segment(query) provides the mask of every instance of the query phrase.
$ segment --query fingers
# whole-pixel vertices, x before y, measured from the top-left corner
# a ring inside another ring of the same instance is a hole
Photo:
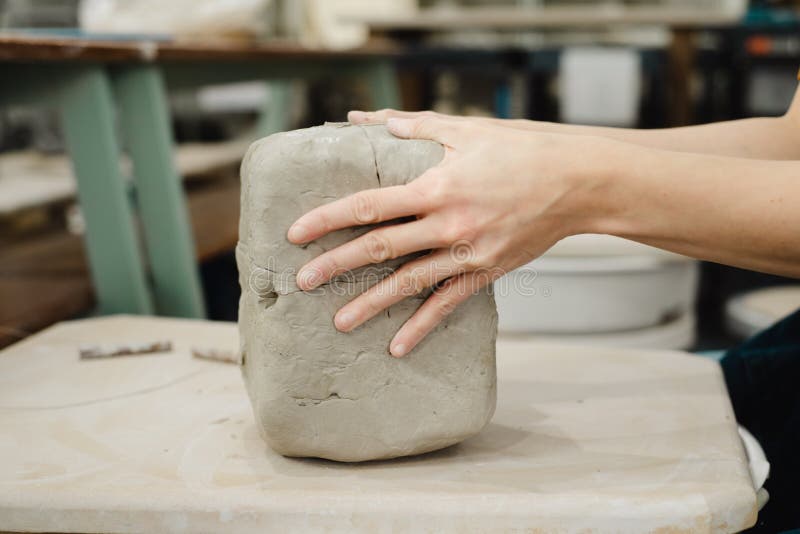
[[[425,197],[415,188],[404,185],[377,189],[365,190],[311,210],[296,221],[290,228],[287,235],[288,240],[297,244],[310,242],[332,231],[348,227],[372,224],[407,216],[419,215]]]
[[[301,268],[297,276],[298,287],[305,291],[312,289],[328,281],[335,276],[368,264],[376,264],[415,252],[437,248],[445,244],[437,237],[437,233],[426,229],[426,223],[415,221],[410,223],[381,227],[344,244],[319,256]]]
[[[358,125],[371,124],[383,124],[390,118],[405,118],[412,119],[426,116],[458,121],[467,121],[472,120],[487,121],[492,123],[513,125],[513,121],[507,121],[503,119],[499,119],[480,116],[460,115],[453,115],[445,114],[428,110],[420,111],[401,111],[388,108],[370,112],[357,110],[349,111],[347,117],[349,123]]]
[[[350,331],[390,306],[406,298],[417,294],[459,272],[458,267],[449,257],[447,251],[440,251],[407,263],[394,273],[374,285],[364,293],[341,308],[334,318],[334,323],[337,329],[344,332]]]
[[[461,118],[438,114],[430,111],[412,112],[401,111],[390,109],[385,109],[373,112],[353,111],[348,112],[348,121],[354,124],[365,124],[386,123],[387,127],[396,137],[434,140],[447,145],[452,145],[452,139],[460,130],[459,126],[466,124]]]
[[[432,112],[424,111],[412,112],[393,110],[395,109],[384,109],[372,112],[368,112],[356,110],[348,112],[347,118],[350,123],[359,125],[364,124],[376,124],[385,123],[387,119],[392,117],[411,118],[427,114],[432,114]]]
[[[390,353],[396,357],[401,357],[407,354],[429,333],[460,304],[494,279],[488,272],[474,272],[462,273],[448,280],[435,290],[432,294],[405,324],[401,328],[390,343]]]

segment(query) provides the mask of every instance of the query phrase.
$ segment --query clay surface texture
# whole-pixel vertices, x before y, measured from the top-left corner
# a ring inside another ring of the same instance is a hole
[[[443,159],[444,149],[431,141],[396,139],[382,126],[357,126],[334,124],[273,135],[254,143],[243,161],[240,236],[237,255],[242,290],[239,319],[244,378],[260,432],[271,447],[282,455],[318,457],[341,461],[384,459],[426,452],[452,445],[478,433],[493,415],[496,399],[495,348],[497,317],[493,296],[485,290],[468,298],[404,359],[388,355],[389,340],[422,303],[427,294],[406,298],[348,334],[336,331],[332,316],[342,306],[411,258],[405,257],[349,272],[314,290],[305,293],[296,287],[296,271],[309,260],[372,229],[364,226],[337,231],[302,247],[289,243],[285,236],[290,225],[310,209],[365,189],[406,184]]]

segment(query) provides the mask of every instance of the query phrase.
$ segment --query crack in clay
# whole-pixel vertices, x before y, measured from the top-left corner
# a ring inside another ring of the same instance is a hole
[[[358,399],[341,396],[336,391],[323,398],[292,396],[298,406],[316,406],[329,401],[334,400],[347,400],[354,401]]]
[[[382,187],[382,178],[379,169],[377,152],[375,146],[363,125],[358,126],[364,134],[370,146],[373,156],[373,162],[375,170],[375,173],[379,188]]]

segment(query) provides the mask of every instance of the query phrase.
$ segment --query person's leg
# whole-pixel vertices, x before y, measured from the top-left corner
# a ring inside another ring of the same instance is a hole
[[[758,522],[751,532],[775,533],[800,526],[800,507],[797,502],[800,491],[800,310],[775,325],[726,353],[721,362],[730,397],[738,422],[747,429],[759,440],[771,465],[770,476],[765,485],[771,498],[760,514]]]

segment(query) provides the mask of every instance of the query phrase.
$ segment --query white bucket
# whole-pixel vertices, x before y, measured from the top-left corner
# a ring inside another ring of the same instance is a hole
[[[584,236],[563,240],[542,257],[514,271],[494,284],[499,316],[500,332],[548,334],[587,334],[627,331],[667,324],[681,317],[688,317],[693,309],[698,279],[698,263],[694,260],[609,236]]]

